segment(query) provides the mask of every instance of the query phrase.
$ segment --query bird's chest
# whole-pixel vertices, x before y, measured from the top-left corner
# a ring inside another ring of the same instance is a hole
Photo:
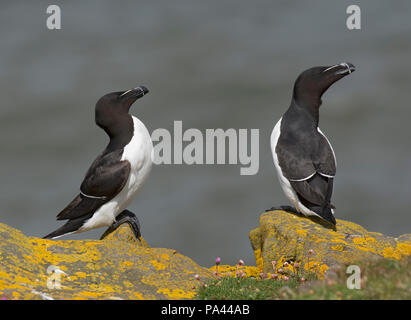
[[[128,184],[131,189],[136,189],[145,179],[151,169],[152,162],[151,158],[152,148],[153,148],[151,138],[148,131],[144,125],[141,121],[134,117],[133,118],[133,135],[129,143],[125,146],[123,151],[122,160],[127,160],[130,164],[131,168],[130,173]]]

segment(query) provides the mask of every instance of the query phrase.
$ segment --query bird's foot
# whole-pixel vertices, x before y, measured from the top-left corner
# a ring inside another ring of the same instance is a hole
[[[283,206],[275,206],[269,209],[266,209],[265,212],[277,210],[280,210],[290,212],[295,214],[299,214],[299,213],[295,208],[291,206],[286,206],[287,205]]]
[[[141,235],[140,228],[140,224],[138,219],[135,214],[128,210],[124,210],[116,217],[116,221],[105,231],[101,237],[101,239],[105,238],[106,236],[115,230],[121,225],[125,223],[128,223],[132,229],[136,239],[140,239]]]

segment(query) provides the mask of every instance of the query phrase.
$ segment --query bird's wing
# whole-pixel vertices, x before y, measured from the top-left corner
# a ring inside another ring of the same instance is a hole
[[[317,172],[322,175],[328,177],[334,177],[336,173],[336,166],[337,166],[335,153],[327,137],[323,134],[319,128],[317,128],[320,135],[319,152],[318,150],[317,156],[315,160],[317,164]]]
[[[130,163],[126,160],[121,161],[122,150],[118,150],[113,152],[100,156],[95,160],[85,176],[80,188],[80,194],[64,209],[56,216],[58,220],[74,219],[84,215],[89,214],[97,210],[100,206],[109,201],[113,198],[122,190],[128,179],[130,171]]]
[[[336,172],[336,162],[334,153],[332,148],[326,137],[319,130],[318,133],[307,136],[301,136],[296,139],[294,135],[293,140],[286,136],[280,137],[276,147],[276,151],[278,162],[284,176],[291,181],[303,181],[309,179],[317,173],[330,178],[334,177]]]
[[[296,192],[301,202],[307,206],[312,205],[323,207],[333,207],[330,202],[333,188],[333,178],[324,177],[318,174],[316,174],[309,179],[301,181],[290,181],[291,185]]]
[[[111,199],[121,191],[128,179],[130,171],[130,163],[126,160],[121,161],[122,149],[120,153],[118,150],[98,158],[97,158],[87,173],[85,178],[79,190],[84,194],[93,197],[103,197]]]

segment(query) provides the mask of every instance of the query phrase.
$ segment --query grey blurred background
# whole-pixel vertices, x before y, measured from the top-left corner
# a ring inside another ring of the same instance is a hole
[[[357,65],[357,71],[331,87],[324,97],[319,124],[333,144],[338,160],[334,194],[337,218],[352,220],[370,230],[396,236],[410,231],[411,161],[410,139],[411,51],[411,1],[405,1],[202,1],[51,1],[27,1],[2,1],[0,8],[0,127],[1,169],[0,221],[22,230],[27,235],[42,236],[61,225],[54,217],[73,198],[88,167],[108,141],[105,133],[94,124],[94,105],[98,98],[108,92],[144,85],[152,91],[132,107],[131,112],[145,123],[150,132],[157,128],[173,129],[173,120],[183,120],[183,128],[260,128],[260,170],[256,176],[240,176],[240,165],[154,165],[150,178],[130,208],[141,219],[143,235],[151,246],[174,248],[205,266],[213,264],[215,257],[220,256],[223,263],[235,263],[240,257],[248,264],[255,264],[247,233],[258,225],[260,214],[269,207],[288,203],[280,188],[273,166],[269,142],[272,128],[289,105],[293,83],[298,74],[308,67],[349,61]],[[346,7],[356,3],[362,8],[362,31],[349,31],[346,27]],[[46,28],[46,9],[49,4],[60,5],[62,12],[62,30],[51,31]],[[99,229],[65,239],[98,238],[105,230]]]

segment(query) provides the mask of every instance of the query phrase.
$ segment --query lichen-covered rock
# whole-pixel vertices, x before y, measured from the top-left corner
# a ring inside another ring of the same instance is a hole
[[[20,231],[0,223],[0,299],[189,299],[194,297],[197,283],[194,277],[197,273],[203,280],[212,276],[212,272],[198,265],[190,259],[178,253],[174,250],[161,248],[149,248],[145,241],[135,239],[130,227],[126,224],[107,236],[102,240],[62,240],[54,241],[25,236]]]
[[[340,265],[358,262],[364,259],[387,258],[400,259],[411,254],[411,235],[403,235],[397,239],[374,232],[370,232],[359,225],[348,221],[337,220],[337,225],[334,229],[319,220],[277,210],[263,213],[260,218],[260,226],[250,232],[249,236],[256,259],[257,267],[265,272],[269,272],[273,269],[272,261],[276,261],[277,265],[290,260],[302,263],[305,269],[316,272],[322,277],[326,272],[328,268]]]

